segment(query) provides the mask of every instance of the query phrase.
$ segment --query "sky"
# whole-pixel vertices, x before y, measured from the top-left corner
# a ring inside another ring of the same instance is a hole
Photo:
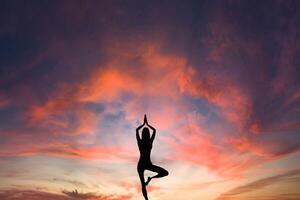
[[[169,170],[169,176],[151,181],[148,191],[149,199],[156,200],[172,199],[177,200],[300,200],[300,167],[300,2],[290,0],[192,1],[188,0],[136,1],[112,0],[108,1],[29,1],[4,1],[0,2],[0,200],[132,200],[143,199],[136,167],[139,157],[134,129],[143,122],[143,115],[147,114],[149,123],[156,128],[157,132],[152,151],[152,162]],[[147,171],[146,176],[153,174]]]

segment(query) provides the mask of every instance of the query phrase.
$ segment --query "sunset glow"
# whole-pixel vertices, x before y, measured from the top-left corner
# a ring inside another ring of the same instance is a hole
[[[149,200],[300,200],[300,167],[300,74],[299,65],[300,39],[300,3],[295,1],[125,1],[1,1],[0,50],[0,200],[66,200],[75,199],[98,200],[132,200],[143,199],[136,167],[139,155],[135,134],[136,127],[142,123],[143,117],[147,113],[148,120],[157,130],[152,152],[152,161],[169,170],[169,176],[152,181],[148,189]]]

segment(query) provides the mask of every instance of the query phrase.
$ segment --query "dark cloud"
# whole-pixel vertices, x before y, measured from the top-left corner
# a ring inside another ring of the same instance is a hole
[[[61,192],[64,194],[65,194],[70,197],[76,199],[89,199],[96,196],[94,195],[96,194],[90,193],[81,193],[76,190],[72,191],[67,191],[65,190]]]
[[[0,198],[4,200],[19,200],[23,199],[30,200],[50,200],[54,199],[61,200],[70,200],[70,198],[64,195],[56,194],[46,192],[27,190],[17,190],[14,189],[10,190],[2,190],[0,193]]]
[[[0,196],[1,200],[25,200],[23,199],[30,200],[54,200],[52,199],[59,200],[72,200],[76,199],[87,200],[127,200],[131,197],[129,196],[123,195],[125,196],[111,195],[99,195],[92,193],[81,193],[76,190],[72,191],[65,191],[67,190],[62,191],[62,194],[57,194],[35,190],[25,190],[12,189],[8,190],[1,190],[0,192]]]
[[[88,199],[103,200],[126,200],[130,198],[130,196],[128,195],[121,196],[113,195],[98,195],[94,193],[81,193],[76,190],[72,191],[67,191],[65,190],[61,192],[65,194],[68,196],[73,199],[83,199],[90,200]]]

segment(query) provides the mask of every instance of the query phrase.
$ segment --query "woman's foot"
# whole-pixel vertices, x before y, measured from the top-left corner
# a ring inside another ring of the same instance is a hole
[[[151,180],[151,177],[148,177],[147,181],[145,183],[146,187],[148,185]]]

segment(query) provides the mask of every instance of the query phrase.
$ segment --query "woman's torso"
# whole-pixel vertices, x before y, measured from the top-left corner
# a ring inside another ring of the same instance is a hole
[[[151,164],[150,153],[151,155],[152,146],[152,142],[150,141],[142,141],[142,140],[138,142],[138,145],[140,153],[139,165],[142,164]]]

